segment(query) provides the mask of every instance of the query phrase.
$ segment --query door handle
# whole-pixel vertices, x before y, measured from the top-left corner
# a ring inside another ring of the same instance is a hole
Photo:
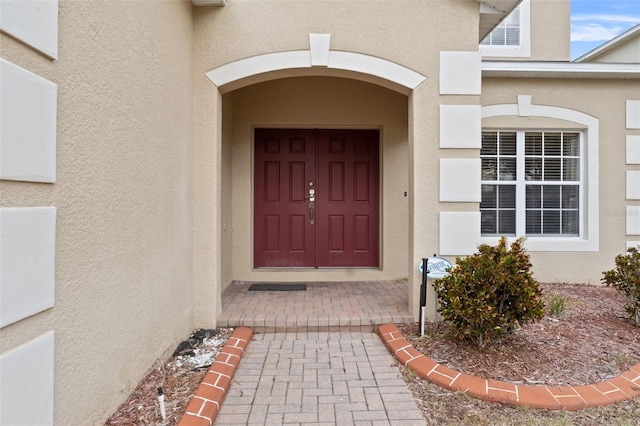
[[[308,196],[309,202],[309,211],[310,223],[312,226],[315,222],[314,218],[315,214],[315,189],[309,189],[309,198]]]

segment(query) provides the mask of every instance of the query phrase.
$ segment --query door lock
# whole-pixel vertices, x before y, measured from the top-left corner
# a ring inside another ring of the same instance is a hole
[[[315,189],[311,188],[310,190],[309,188],[309,195],[308,200],[309,198],[309,214],[310,220],[309,222],[312,226],[315,222],[314,218],[315,214]]]

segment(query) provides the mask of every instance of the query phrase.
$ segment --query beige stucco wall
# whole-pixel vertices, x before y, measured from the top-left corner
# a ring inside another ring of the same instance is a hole
[[[387,0],[370,2],[350,1],[344,2],[338,1],[276,0],[260,2],[245,0],[229,1],[224,8],[196,8],[194,12],[196,45],[200,54],[195,63],[203,69],[196,68],[196,74],[236,60],[266,53],[308,49],[308,33],[325,33],[332,34],[331,46],[332,50],[341,50],[368,54],[396,62],[422,73],[440,50],[477,50],[477,27],[479,4],[474,0],[443,1],[439,0],[404,2],[400,8],[395,0]]]
[[[525,58],[530,60],[553,61],[570,61],[570,15],[571,11],[570,0],[531,0],[531,58]]]
[[[111,1],[92,2],[60,0],[59,5],[59,59],[51,61],[8,36],[0,33],[0,52],[2,57],[58,84],[57,153],[57,183],[49,184],[0,181],[0,205],[4,207],[23,206],[57,206],[55,307],[0,329],[0,353],[6,352],[52,329],[55,333],[54,422],[61,425],[101,424],[118,407],[157,360],[164,359],[191,330],[191,284],[192,80],[191,4],[186,1]]]
[[[625,170],[635,167],[625,165],[625,147],[626,135],[634,132],[625,129],[625,100],[638,98],[637,80],[588,80],[484,79],[483,85],[482,105],[517,103],[516,95],[532,95],[532,104],[561,107],[583,112],[599,119],[599,174],[600,178],[599,195],[599,252],[530,252],[536,279],[545,282],[571,282],[599,284],[603,271],[613,268],[614,257],[625,251],[625,241],[633,237],[625,237],[625,205],[636,205],[638,202],[625,200]],[[502,123],[506,129],[517,124],[525,128],[554,127],[559,130],[575,127],[574,125],[563,126],[561,121],[553,120],[518,118],[505,118]],[[500,127],[501,118],[493,118],[482,123],[496,129]],[[606,92],[607,102],[602,101],[602,94]]]
[[[223,97],[224,114],[233,116],[231,136],[232,210],[225,215],[224,223],[233,228],[233,279],[242,281],[269,280],[294,280],[329,281],[391,279],[408,276],[406,271],[408,220],[408,198],[404,194],[408,189],[407,96],[367,83],[347,79],[318,77],[304,77],[276,80],[237,90]],[[252,212],[253,192],[253,131],[254,127],[367,128],[381,129],[381,247],[381,269],[309,269],[284,271],[280,270],[253,270],[253,217]]]

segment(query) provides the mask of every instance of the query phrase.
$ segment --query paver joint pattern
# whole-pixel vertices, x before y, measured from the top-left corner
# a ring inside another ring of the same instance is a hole
[[[455,391],[461,390],[483,400],[553,410],[575,410],[606,405],[640,396],[640,363],[612,379],[591,385],[554,387],[521,385],[472,376],[445,367],[416,350],[392,323],[378,326],[378,335],[362,332],[315,332],[254,334],[247,326],[236,328],[214,362],[187,408],[178,426],[210,426],[217,420],[222,424],[258,424],[353,425],[365,423],[396,425],[421,425],[425,422],[388,351],[401,363],[412,368],[416,374],[440,386]]]
[[[389,350],[400,363],[413,369],[417,375],[447,389],[455,391],[462,390],[480,399],[491,401],[542,409],[575,411],[591,407],[603,406],[640,396],[640,362],[617,377],[606,381],[590,385],[553,387],[522,385],[477,377],[462,373],[448,368],[432,360],[414,348],[404,337],[394,324],[385,324],[378,327],[378,333]]]
[[[273,333],[255,334],[232,382],[216,421],[220,424],[266,425],[270,424],[339,425],[376,424],[387,425],[424,425],[425,421],[403,379],[394,360],[375,333],[354,331],[323,332]]]

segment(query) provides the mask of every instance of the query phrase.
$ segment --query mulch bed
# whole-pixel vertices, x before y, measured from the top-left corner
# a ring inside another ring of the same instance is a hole
[[[541,284],[545,302],[554,295],[565,299],[565,311],[559,316],[546,315],[540,322],[525,325],[495,345],[480,348],[473,344],[459,341],[452,337],[447,324],[427,324],[424,338],[420,337],[418,324],[399,325],[399,329],[416,348],[434,360],[453,369],[482,377],[517,383],[559,386],[564,385],[581,385],[599,382],[614,377],[640,361],[640,331],[624,310],[624,299],[612,288],[592,286],[583,284]]]
[[[177,347],[172,357],[154,368],[138,385],[129,397],[108,420],[105,424],[109,426],[124,425],[177,425],[213,361],[232,333],[233,329],[220,328],[215,330],[196,330],[184,341]],[[166,419],[162,419],[156,392],[160,386],[164,392]]]

